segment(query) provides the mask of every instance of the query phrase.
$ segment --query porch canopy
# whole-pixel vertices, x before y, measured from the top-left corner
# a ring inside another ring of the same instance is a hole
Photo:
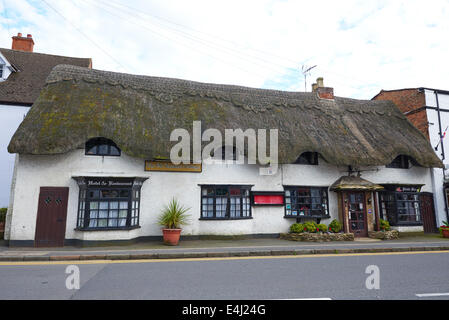
[[[360,177],[356,176],[342,176],[330,186],[330,191],[344,191],[348,190],[367,191],[372,191],[383,190],[384,187],[373,183]]]

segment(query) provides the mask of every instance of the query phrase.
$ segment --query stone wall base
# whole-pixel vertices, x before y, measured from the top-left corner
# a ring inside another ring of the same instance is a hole
[[[368,232],[368,236],[371,238],[386,240],[397,239],[399,238],[399,231],[395,230],[392,230],[388,231],[370,231]]]
[[[354,241],[354,233],[310,233],[304,232],[306,233],[281,233],[280,236],[281,239],[295,241],[304,241],[321,242],[326,241],[324,242],[331,241]]]

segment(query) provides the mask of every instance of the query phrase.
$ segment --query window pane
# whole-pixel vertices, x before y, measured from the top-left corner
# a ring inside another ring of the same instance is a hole
[[[106,144],[101,144],[103,145],[98,145],[98,154],[101,155],[107,155],[108,153],[108,147],[110,147]]]
[[[107,225],[107,219],[99,219],[98,222],[98,227],[106,227]]]
[[[128,210],[120,210],[119,213],[119,217],[122,218],[126,218],[128,213]]]
[[[120,209],[127,209],[128,207],[128,202],[120,202]]]
[[[99,208],[102,209],[108,209],[108,202],[102,201],[103,202],[99,202]]]
[[[120,155],[120,151],[114,146],[110,146],[110,155]]]
[[[109,208],[112,209],[118,209],[118,202],[114,201],[113,201],[109,203]]]
[[[92,147],[87,150],[87,154],[92,155],[98,154],[97,153],[97,146],[94,146]]]
[[[108,211],[106,210],[100,210],[99,213],[99,218],[107,218],[108,216]]]

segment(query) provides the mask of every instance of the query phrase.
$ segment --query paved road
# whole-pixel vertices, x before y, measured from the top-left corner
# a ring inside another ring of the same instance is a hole
[[[185,260],[111,261],[107,262],[86,261],[77,265],[80,271],[80,290],[70,290],[66,289],[66,273],[67,263],[42,262],[24,263],[0,263],[0,299],[227,299],[293,299],[316,298],[345,299],[449,299],[449,252],[424,252],[422,253],[405,253],[272,257],[216,258]],[[364,272],[369,265],[377,265],[380,272],[380,289],[366,289],[366,279],[371,275]],[[436,296],[417,296],[417,294],[440,294]]]

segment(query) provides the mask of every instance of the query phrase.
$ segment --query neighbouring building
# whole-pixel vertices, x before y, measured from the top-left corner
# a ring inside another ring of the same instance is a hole
[[[196,238],[206,235],[230,235],[275,236],[287,231],[293,222],[311,219],[328,224],[335,218],[342,222],[345,230],[364,237],[369,231],[378,230],[380,217],[394,213],[400,228],[423,229],[423,219],[433,208],[427,204],[432,191],[431,176],[432,168],[442,168],[442,163],[423,134],[415,128],[392,102],[350,99],[334,96],[333,88],[325,87],[320,78],[312,92],[290,92],[194,82],[185,80],[123,74],[65,65],[59,65],[52,70],[38,98],[11,140],[7,151],[17,154],[10,209],[7,216],[5,236],[10,245],[60,246],[64,244],[90,244],[100,241],[120,241],[150,239],[161,239],[162,231],[156,220],[162,209],[174,197],[190,210],[190,223],[183,228],[183,238]],[[234,159],[247,158],[249,150],[247,142],[242,148],[227,142],[219,147],[233,152],[223,158],[211,151],[210,161],[197,164],[174,164],[168,161],[172,147],[179,142],[169,140],[174,129],[183,129],[189,140],[190,150],[210,144],[209,129],[217,129],[224,138],[227,129],[240,129],[250,135],[250,129],[278,129],[279,168],[270,175],[260,175],[261,164],[236,164]],[[200,121],[202,130],[195,132],[193,121]],[[406,167],[395,165],[399,160],[414,164]],[[390,200],[398,193],[404,194],[404,198]],[[195,140],[195,135],[202,135],[202,140]]]
[[[375,100],[389,100],[394,102],[408,119],[421,131],[430,142],[433,150],[443,163],[445,167],[432,169],[432,192],[434,196],[434,200],[437,226],[442,225],[442,221],[449,221],[448,209],[449,185],[449,143],[445,137],[448,132],[449,126],[449,91],[422,87],[420,88],[413,88],[393,90],[383,90],[372,99]]]
[[[38,96],[40,91],[44,85],[46,78],[53,67],[59,64],[68,64],[83,67],[92,67],[92,59],[66,57],[33,52],[34,46],[34,41],[30,33],[24,38],[20,32],[17,36],[12,37],[12,49],[0,48],[0,169],[0,207],[7,207],[10,200],[10,183],[12,178],[14,163],[14,155],[7,153],[7,147],[13,134]]]

